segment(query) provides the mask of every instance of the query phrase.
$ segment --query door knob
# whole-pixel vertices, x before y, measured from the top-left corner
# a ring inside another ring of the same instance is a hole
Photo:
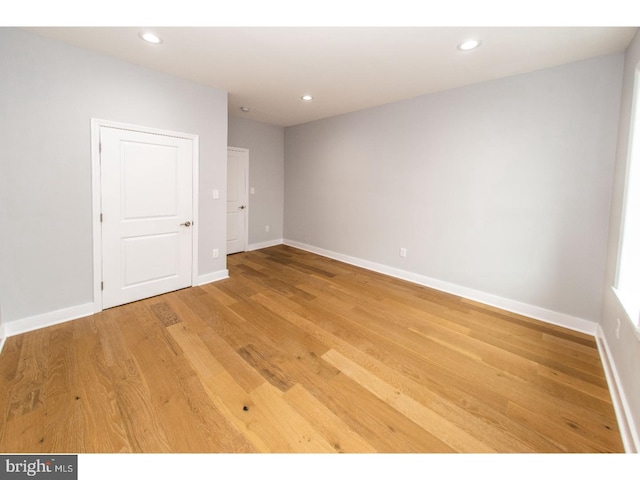
[[[241,210],[245,209],[247,207],[243,205],[239,207]]]
[[[189,221],[184,222],[186,223],[179,224],[182,226],[189,227],[191,224],[191,222]]]

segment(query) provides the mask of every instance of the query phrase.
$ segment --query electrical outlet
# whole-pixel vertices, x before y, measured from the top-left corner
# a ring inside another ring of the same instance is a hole
[[[212,195],[213,199],[219,199],[219,190],[215,189],[212,191]]]
[[[621,322],[619,318],[617,319],[616,334],[616,338],[619,339],[620,337]]]
[[[269,225],[265,225],[265,232],[269,232],[270,231],[270,227]]]
[[[401,257],[405,257],[407,256],[407,252],[406,248],[400,248],[400,250],[399,254]]]
[[[250,194],[255,194],[255,189],[256,188],[252,187],[250,189]]]
[[[213,249],[213,255],[212,253],[213,258],[218,258],[219,256],[219,250],[217,249]]]

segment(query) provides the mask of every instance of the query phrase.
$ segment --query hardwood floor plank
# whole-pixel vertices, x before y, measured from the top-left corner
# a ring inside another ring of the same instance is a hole
[[[237,315],[232,317],[223,326],[219,323],[212,325],[212,329],[233,346],[239,355],[268,381],[282,391],[286,391],[294,384],[301,379],[306,377],[308,370],[330,376],[336,372],[327,370],[324,363],[319,360],[320,355],[326,351],[326,346],[318,345],[316,340],[284,327],[281,331],[273,326],[279,323],[278,317],[272,315],[265,309],[259,309],[246,302],[239,302],[230,307]],[[234,321],[235,318],[247,318],[241,322]]]
[[[457,452],[452,447],[408,418],[390,405],[354,380],[340,372],[321,388],[307,387],[313,395],[324,403],[352,429],[364,438],[381,453],[450,453]]]
[[[274,431],[275,427],[271,419],[265,417],[259,409],[252,408],[254,404],[249,395],[231,376],[228,371],[223,371],[211,380],[202,379],[204,388],[216,409],[233,425],[236,431],[240,432],[252,450],[259,452],[270,452],[272,448],[279,449],[287,448],[286,439],[280,438],[279,434]]]
[[[313,336],[284,320],[278,315],[263,307],[257,302],[253,301],[251,305],[239,304],[233,307],[236,312],[249,319],[249,322],[262,336],[273,340],[280,350],[287,352],[289,359],[296,360],[310,370],[320,374],[323,365],[318,360],[329,348]]]
[[[0,366],[0,396],[0,451],[7,451],[4,447],[4,439],[11,408],[11,398],[18,390],[14,383],[16,380],[16,373],[18,368],[20,353],[25,336],[21,335],[8,338],[3,348]],[[8,387],[13,384],[13,389]]]
[[[169,332],[181,348],[185,355],[200,378],[205,381],[208,381],[226,369],[224,368],[211,353],[208,348],[196,333],[190,331],[186,325],[174,325],[167,328]]]
[[[468,299],[460,298],[460,304],[465,306],[471,310],[482,316],[498,320],[505,320],[511,324],[542,333],[542,334],[570,340],[572,342],[578,342],[589,346],[593,345],[594,340],[592,336],[578,331],[572,331],[562,327],[530,318],[519,314],[502,310],[496,307],[484,304]]]
[[[485,343],[489,343],[498,347],[503,347],[507,344],[510,351],[515,351],[539,361],[544,361],[547,365],[566,370],[574,368],[570,373],[578,373],[586,380],[600,383],[604,377],[600,377],[602,371],[600,362],[598,358],[593,361],[586,359],[590,363],[585,364],[585,358],[580,358],[576,363],[576,358],[570,355],[566,355],[560,350],[556,348],[551,359],[544,355],[548,351],[539,341],[540,333],[530,329],[524,329],[519,325],[507,325],[516,329],[514,336],[501,332],[486,332],[484,326],[481,333],[470,332],[472,336]],[[344,306],[354,302],[366,312],[376,318],[382,318],[386,321],[394,320],[401,312],[403,325],[412,317],[406,306],[399,310],[396,304],[391,310],[384,305],[393,301],[393,296],[386,300],[378,297],[383,294],[381,290],[376,290],[374,294],[365,298],[357,298],[347,291],[332,286],[331,291],[324,290],[333,297],[333,301],[342,301]],[[434,328],[434,322],[417,309],[413,311],[420,324],[416,328]],[[525,334],[535,335],[536,340],[532,342],[526,340]],[[460,350],[465,354],[471,355],[473,350],[466,348]],[[533,342],[533,351],[530,344]],[[307,288],[307,291],[315,292]],[[499,340],[500,337],[507,340]]]
[[[190,296],[191,289],[185,289],[183,290],[169,293],[162,296],[163,301],[172,309],[185,325],[188,325],[189,330],[199,334],[209,330],[207,323],[202,320],[189,306],[189,300],[185,300]]]
[[[132,451],[124,426],[121,419],[115,386],[112,380],[111,371],[105,360],[100,343],[99,334],[94,325],[95,317],[91,317],[77,320],[71,326],[75,327],[76,358],[79,386],[77,398],[81,408],[82,421],[80,429],[87,433],[82,437],[84,442],[80,451],[90,452],[123,453]]]
[[[448,394],[465,398],[471,395],[476,398],[481,398],[495,409],[502,412],[506,409],[508,397],[499,393],[491,384],[491,379],[483,379],[489,373],[483,370],[481,378],[458,367],[456,363],[451,363],[424,348],[417,352],[389,338],[383,333],[377,332],[369,328],[369,318],[348,312],[343,315],[336,312],[345,312],[343,307],[334,308],[331,303],[320,299],[312,304],[305,305],[305,315],[326,330],[350,343],[356,348],[413,379],[433,388],[444,386],[444,390],[448,390]]]
[[[117,323],[118,318],[122,311],[111,309],[100,313],[100,320],[95,324],[99,334],[106,364],[108,368],[113,382],[115,395],[122,425],[125,431],[132,452],[167,453],[171,451],[171,447],[169,443],[158,413],[154,407],[151,393],[141,372],[141,368],[126,344],[125,336]]]
[[[530,342],[524,342],[516,336],[504,333],[494,334],[485,331],[481,332],[476,330],[471,333],[472,337],[500,348],[504,350],[512,352],[539,363],[574,376],[578,376],[586,381],[596,384],[603,385],[604,377],[601,363],[592,361],[590,358],[576,357],[574,353],[550,348],[542,343],[534,347],[531,346]]]
[[[180,300],[185,302],[189,309],[197,313],[198,325],[204,323],[207,327],[198,334],[216,358],[241,386],[246,392],[250,392],[266,381],[264,377],[243,359],[234,347],[235,330],[230,327],[234,322],[241,324],[246,321],[231,312],[227,312],[227,316],[224,315],[225,307],[214,298],[210,298],[209,302],[193,297],[181,296]],[[241,338],[236,344],[241,346],[245,344]],[[228,336],[231,340],[227,341]]]
[[[197,334],[190,332],[184,324],[175,324],[169,327],[170,334],[174,337],[184,352],[186,357],[197,374],[197,378],[190,377],[191,381],[200,383],[206,391],[211,382],[215,382],[218,375],[226,371],[224,367],[218,362],[204,343]],[[210,438],[213,437],[219,442],[214,451],[235,452],[251,452],[255,451],[252,445],[248,442],[231,422],[212,404],[208,406],[204,401],[206,413],[203,424],[208,425],[207,433]],[[190,392],[197,388],[191,388]]]
[[[253,446],[257,451],[274,453],[299,452],[305,452],[309,453],[334,451],[326,442],[322,441],[312,429],[284,400],[278,393],[277,389],[268,383],[264,383],[250,393],[245,392],[226,371],[221,373],[214,379],[206,383],[205,388],[216,406],[236,427]]]
[[[457,425],[475,432],[478,437],[488,438],[490,444],[500,451],[557,451],[558,447],[550,440],[520,426],[497,411],[461,392],[451,396],[452,390],[445,391],[436,384],[426,387],[415,382],[412,378],[390,367],[355,348],[349,343],[323,329],[294,311],[296,305],[275,293],[266,295],[260,294],[255,297],[256,301],[278,313],[284,318],[313,335],[337,351],[370,369],[390,384],[406,391],[411,395],[439,408],[451,418],[455,419]]]
[[[439,372],[449,371],[452,375],[461,376],[479,388],[488,388],[493,392],[500,393],[504,399],[514,395],[514,390],[519,395],[530,398],[535,394],[540,395],[546,393],[526,382],[521,381],[499,368],[486,368],[466,354],[461,354],[456,347],[447,346],[428,338],[419,341],[407,335],[386,319],[371,311],[364,311],[360,305],[349,312],[349,320],[358,324],[357,331],[361,332],[364,337],[368,337],[378,345],[378,354],[383,351],[380,347],[391,341],[395,343],[387,346],[389,353],[403,349],[407,349],[436,364],[435,370]],[[610,411],[611,404],[589,396],[582,396],[576,405],[575,389],[565,389],[560,392],[554,392],[550,395],[543,395],[543,400],[556,404],[563,399],[574,407],[588,407],[582,410],[588,416],[597,411]],[[348,302],[332,298],[330,303],[321,298],[314,303],[321,302],[329,308],[337,303],[339,312],[348,309]],[[569,369],[582,377],[582,373]],[[356,331],[352,324],[350,331]],[[513,350],[509,345],[508,350]],[[316,292],[315,288],[310,290]]]
[[[208,401],[204,392],[196,388],[198,383],[192,381],[195,372],[191,369],[175,341],[168,341],[170,335],[142,301],[125,306],[137,320],[126,325],[128,334],[125,339],[127,346],[134,356],[139,366],[150,394],[151,400],[160,422],[163,427],[172,452],[190,452],[194,453],[215,451],[216,446],[215,438],[208,435],[210,429],[205,418],[194,414],[205,408]],[[120,322],[120,329],[125,326]]]
[[[612,403],[610,394],[606,386],[596,385],[590,382],[587,382],[579,378],[554,370],[543,365],[538,365],[537,371],[541,386],[548,384],[553,385],[547,389],[553,391],[566,390],[575,392],[573,397],[587,395],[603,402],[607,405],[606,409],[608,410]],[[575,398],[575,402],[580,402],[581,398]]]
[[[454,348],[458,351],[476,352],[478,359],[497,369],[504,370],[530,383],[534,383],[544,392],[577,404],[588,404],[593,409],[611,409],[611,401],[608,390],[602,387],[548,367],[530,359],[530,356],[523,357],[497,347],[493,344],[479,341],[473,337],[458,335],[454,337],[449,335],[431,335],[427,337],[450,348]],[[555,381],[561,378],[565,381]]]
[[[561,445],[565,452],[584,453],[610,453],[620,451],[621,446],[618,442],[614,442],[607,444],[601,443],[593,437],[575,432],[570,428],[566,428],[558,423],[553,416],[549,416],[532,409],[528,408],[511,401],[507,410],[507,415],[518,420],[522,424],[534,428]],[[578,425],[571,422],[572,428],[579,429]]]
[[[7,409],[3,411],[7,420],[24,415],[43,406],[44,393],[48,363],[47,351],[49,342],[49,332],[39,331],[26,338],[22,338],[19,342],[7,342],[8,356],[10,354],[14,363],[13,367],[3,368],[3,380],[12,384],[13,388],[4,390],[3,396]],[[14,348],[9,344],[14,343]]]
[[[36,454],[50,451],[44,444],[44,427],[45,415],[44,408],[30,411],[22,415],[13,418],[6,423],[4,440],[1,451],[4,453],[18,453],[27,452]]]
[[[3,387],[0,392],[2,427],[0,431],[0,452],[13,452],[32,451],[37,454],[43,451],[44,433],[43,427],[46,413],[44,402],[46,395],[45,384],[48,365],[48,357],[46,352],[49,338],[48,332],[40,331],[29,336],[12,337],[7,340],[3,354],[7,362],[0,362],[1,380]],[[5,385],[10,385],[14,388],[6,388]]]
[[[339,453],[375,453],[376,449],[354,431],[322,403],[309,393],[305,388],[298,384],[296,384],[283,395],[287,401],[301,416],[305,418],[314,429],[319,432],[326,441]]]
[[[74,334],[70,325],[64,324],[49,328],[50,339],[48,349],[48,366],[46,384],[46,415],[44,420],[43,451],[66,453],[82,451],[85,443],[85,431],[82,427],[82,410],[76,350],[78,346],[74,339]]]
[[[159,415],[153,403],[152,395],[140,373],[140,367],[131,359],[126,359],[110,368],[114,381],[115,389],[121,420],[126,433],[129,444],[133,453],[170,453],[172,449],[163,425],[160,420]]]
[[[341,382],[343,386],[337,389],[333,384],[336,377],[337,370],[333,370],[330,374],[316,375],[310,370],[301,368],[298,362],[290,363],[289,371],[298,371],[296,379],[314,395],[320,397],[333,406],[329,408],[354,430],[368,432],[368,441],[373,442],[383,452],[404,451],[411,451],[415,452],[426,451],[452,451],[449,447],[439,441],[423,430],[418,429],[415,424],[403,417],[402,427],[396,424],[397,429],[389,429],[389,426],[378,419],[369,417],[365,411],[354,410],[350,405],[358,400],[353,397],[350,402],[343,395],[345,381]],[[383,404],[364,389],[357,392],[364,397],[362,402],[370,406],[377,403]],[[390,415],[395,418],[396,423],[399,414],[387,405],[380,405],[378,411],[384,413],[383,418]],[[334,403],[330,401],[339,396],[344,400],[341,402]],[[352,389],[356,384],[350,381],[346,383]],[[286,301],[286,297],[273,293],[283,301]],[[351,389],[352,397],[356,396],[356,390]],[[341,406],[346,403],[347,409]],[[262,295],[256,295],[256,299]]]
[[[301,415],[284,400],[282,392],[266,382],[251,393],[251,397],[255,405],[263,411],[266,417],[277,420],[277,430],[282,438],[287,438],[289,445],[279,450],[270,450],[275,453],[285,453],[293,451],[303,453],[335,453],[336,451]]]
[[[470,453],[489,453],[494,451],[485,444],[450,422],[405,394],[399,391],[355,363],[351,361],[334,350],[330,350],[322,357],[378,397],[429,432],[449,445],[456,451]]]
[[[158,301],[150,304],[150,308],[156,316],[162,323],[166,327],[173,325],[180,322],[179,318],[167,303]]]

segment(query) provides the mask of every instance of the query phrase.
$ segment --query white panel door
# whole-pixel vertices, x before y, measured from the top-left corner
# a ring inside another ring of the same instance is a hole
[[[248,174],[248,150],[244,149],[229,147],[228,152],[227,183],[227,254],[229,254],[246,251],[247,245],[247,222],[248,208],[247,196]]]
[[[187,139],[108,127],[100,127],[101,161],[103,309],[191,286],[192,268],[192,191],[194,152],[192,139]]]

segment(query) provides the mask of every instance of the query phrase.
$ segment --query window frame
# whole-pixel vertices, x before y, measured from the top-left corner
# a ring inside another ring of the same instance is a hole
[[[621,219],[617,266],[615,283],[612,289],[626,315],[627,319],[633,326],[637,335],[640,336],[640,63],[635,67],[634,76],[633,96],[630,120],[624,192]],[[632,215],[629,211],[632,195],[638,206]],[[624,261],[629,255],[629,248],[633,248],[632,256],[634,260],[634,265]],[[623,279],[628,279],[633,278],[631,287],[622,285]],[[632,234],[629,230],[629,224],[634,221],[637,226]],[[627,235],[639,238],[632,245]],[[630,275],[626,269],[635,268],[638,269]]]

